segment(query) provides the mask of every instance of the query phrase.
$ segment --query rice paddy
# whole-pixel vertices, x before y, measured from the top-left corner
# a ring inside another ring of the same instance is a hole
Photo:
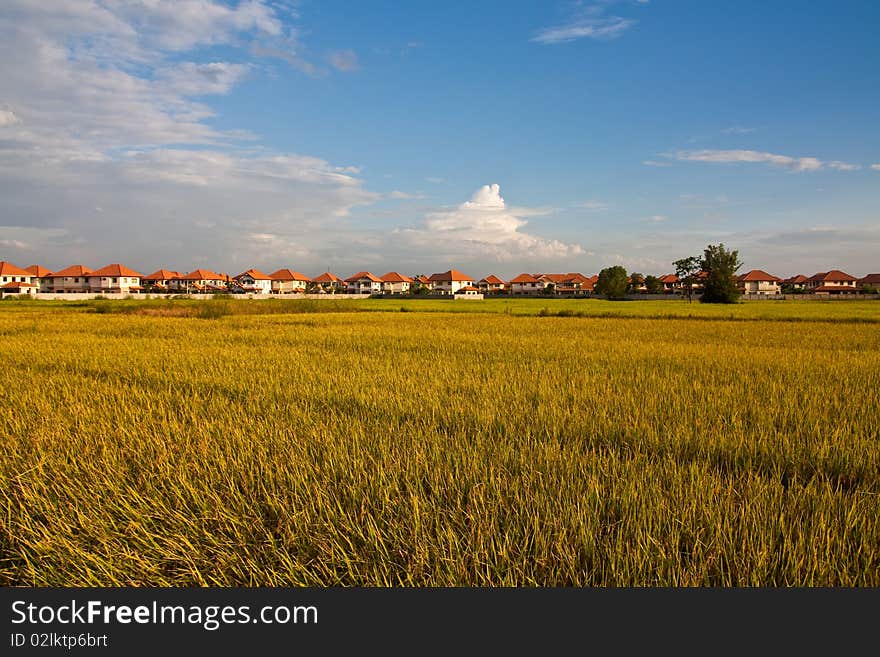
[[[40,586],[880,586],[880,302],[753,302],[728,307],[674,301],[609,303],[593,300],[365,301],[237,301],[0,302],[0,438],[0,584]]]

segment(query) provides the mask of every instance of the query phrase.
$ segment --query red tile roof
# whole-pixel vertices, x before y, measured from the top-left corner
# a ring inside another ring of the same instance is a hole
[[[73,265],[53,274],[53,278],[72,277],[81,277],[86,276],[92,273],[91,269],[82,265]]]
[[[535,283],[539,282],[535,277],[527,273],[523,273],[510,280],[510,284]]]
[[[271,280],[269,276],[255,269],[250,269],[245,271],[234,277],[236,280],[245,276],[249,276],[255,280]]]
[[[467,291],[479,292],[480,291],[476,288],[472,286],[466,286],[459,288],[459,289],[456,293],[460,292]]]
[[[534,275],[537,280],[543,278],[550,281],[555,284],[563,283],[566,279],[567,274],[542,273],[544,274],[536,274]]]
[[[11,263],[4,261],[0,261],[0,275],[13,276],[20,276],[33,277],[32,273],[16,266]]]
[[[780,278],[773,276],[762,270],[752,270],[740,276],[739,280],[743,282],[761,282],[766,281],[777,282],[781,282]]]
[[[806,276],[800,274],[793,276],[784,280],[783,283],[797,285],[805,283],[809,280]]]
[[[673,284],[679,282],[679,277],[675,274],[667,274],[660,277],[659,279],[661,283],[669,284]]]
[[[407,276],[399,274],[398,272],[388,272],[381,277],[382,281],[388,283],[412,283],[413,279]]]
[[[811,282],[821,282],[825,283],[830,282],[836,282],[857,281],[857,278],[839,270],[831,270],[827,272],[820,272],[813,275],[810,279]]]
[[[274,281],[296,281],[313,282],[310,278],[304,274],[288,269],[280,269],[265,277],[265,278],[269,278]]]
[[[432,283],[433,282],[472,281],[473,283],[474,279],[459,271],[452,269],[445,272],[432,274],[429,279]]]
[[[25,270],[34,276],[40,278],[52,276],[52,272],[44,267],[37,265],[32,265],[25,268]]]
[[[2,286],[3,289],[19,289],[25,287],[37,287],[37,285],[31,283],[23,282],[10,282],[3,285]]]
[[[88,276],[95,277],[133,277],[142,278],[142,274],[115,262],[96,271],[91,272]]]
[[[426,285],[431,283],[431,279],[424,275],[419,275],[421,276],[416,277],[415,281]]]
[[[363,271],[364,272],[359,272],[350,277],[344,280],[347,282],[354,282],[358,281],[362,279],[367,279],[373,282],[377,282],[381,283],[383,280],[375,276],[369,272]]]
[[[491,285],[503,285],[505,284],[503,280],[494,275],[490,274],[484,278],[479,281],[481,283],[485,283]]]
[[[822,285],[811,289],[808,291],[815,292],[839,292],[858,293],[858,288],[850,286],[832,285]]]
[[[197,269],[184,276],[179,277],[180,280],[189,280],[193,281],[202,280],[225,280],[224,276],[210,270]]]
[[[168,280],[181,277],[181,273],[179,272],[162,269],[152,273],[148,276],[144,277],[144,280]]]
[[[860,284],[869,285],[880,285],[880,273],[871,273],[858,280]]]
[[[339,283],[343,282],[341,278],[330,272],[325,272],[319,276],[314,279],[314,282],[319,283]]]

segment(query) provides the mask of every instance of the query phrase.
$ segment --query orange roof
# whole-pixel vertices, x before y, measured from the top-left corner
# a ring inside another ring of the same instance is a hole
[[[675,274],[667,274],[660,277],[659,279],[661,283],[673,284],[679,282],[679,277]]]
[[[853,281],[857,281],[857,278],[839,270],[832,270],[830,271],[817,273],[810,277],[810,281],[817,282],[834,282]]]
[[[505,285],[504,281],[496,276],[491,274],[480,280],[481,283],[486,283],[492,285]]]
[[[347,282],[355,282],[365,278],[373,282],[377,282],[381,283],[382,279],[378,278],[369,272],[363,271],[357,273],[350,277],[344,280]]]
[[[7,275],[33,277],[32,273],[16,266],[11,263],[4,261],[0,261],[0,275]]]
[[[144,277],[145,280],[169,280],[175,278],[180,278],[181,276],[180,272],[173,271],[162,269],[152,273],[148,276]]]
[[[245,276],[249,276],[255,280],[270,280],[270,276],[267,275],[255,269],[250,269],[245,271],[234,277],[236,280]]]
[[[738,278],[743,282],[757,282],[762,281],[781,282],[780,278],[773,276],[762,270],[752,270],[742,275]]]
[[[298,281],[313,282],[310,278],[304,274],[288,269],[279,269],[271,274],[267,277],[274,281]]]
[[[809,280],[806,276],[798,274],[789,278],[784,280],[783,282],[789,284],[800,284],[805,283]]]
[[[133,277],[142,278],[142,274],[115,262],[96,271],[91,272],[88,276],[95,277]]]
[[[853,287],[842,286],[836,285],[822,285],[811,289],[812,292],[842,292],[856,293],[858,292],[857,288]]]
[[[422,284],[429,284],[431,283],[431,279],[424,275],[420,275],[414,280]]]
[[[474,279],[459,271],[452,269],[445,272],[432,274],[428,281],[435,282],[470,281],[474,281]]]
[[[37,265],[31,265],[24,269],[35,277],[41,278],[51,276],[52,272],[44,267]]]
[[[225,277],[210,270],[197,269],[184,276],[176,277],[182,280],[225,280]]]
[[[325,272],[319,276],[314,279],[314,282],[319,283],[337,283],[342,282],[342,279],[330,272]]]
[[[7,289],[18,289],[24,287],[38,287],[34,284],[25,282],[11,282],[3,285],[2,284],[2,288]]]
[[[556,284],[564,282],[568,276],[565,274],[559,274],[545,273],[543,274],[536,274],[534,278],[544,278]]]
[[[873,273],[867,275],[859,280],[859,283],[863,284],[876,285],[880,285],[880,273]]]
[[[384,275],[381,278],[383,282],[392,283],[412,283],[413,279],[407,276],[399,274],[398,272],[389,272]]]
[[[92,273],[91,269],[82,265],[73,265],[57,272],[52,276],[58,278],[63,277],[80,277],[88,275]]]
[[[460,288],[457,292],[468,291],[478,292],[480,291],[476,288],[472,286],[465,286]]]
[[[534,283],[538,282],[536,278],[531,275],[526,273],[522,273],[510,281],[511,284]]]

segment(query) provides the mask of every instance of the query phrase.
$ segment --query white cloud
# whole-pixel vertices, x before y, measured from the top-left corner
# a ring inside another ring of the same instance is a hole
[[[561,25],[542,29],[530,41],[547,45],[553,45],[572,41],[583,38],[588,38],[596,40],[610,40],[620,36],[631,27],[636,24],[635,20],[615,15],[606,15],[610,5],[616,4],[619,0],[596,0],[588,4],[577,3],[577,9],[567,22]],[[647,1],[638,0],[637,4],[647,4]]]
[[[334,51],[328,54],[328,62],[336,69],[343,72],[351,72],[359,69],[359,63],[357,55],[352,49]]]
[[[681,151],[676,154],[678,160],[714,163],[763,163],[797,172],[806,171],[816,171],[823,167],[822,161],[814,157],[795,157],[751,150],[702,150],[698,151]]]
[[[880,171],[880,163],[875,163],[877,164],[872,164],[871,167],[872,170]]]
[[[583,202],[577,206],[591,211],[599,211],[599,212],[608,210],[610,206],[609,204],[601,201],[591,199]]]
[[[737,126],[733,126],[720,130],[724,134],[736,135],[740,135],[749,134],[755,132],[756,128]]]
[[[664,222],[668,220],[668,216],[664,215],[654,215],[649,218],[653,222]]]
[[[221,131],[210,123],[215,111],[197,97],[229,93],[256,66],[217,59],[218,52],[246,55],[251,42],[291,43],[295,34],[281,21],[277,2],[252,0],[230,3],[213,0],[144,0],[140,2],[55,0],[51,3],[5,0],[0,5],[0,115],[0,231],[7,247],[29,246],[45,266],[60,267],[77,260],[97,266],[108,261],[122,261],[134,267],[191,268],[196,262],[214,267],[308,265],[274,260],[280,257],[311,258],[321,268],[339,246],[326,247],[326,233],[344,234],[351,208],[376,201],[382,196],[365,190],[357,167],[336,165],[304,154],[274,153],[259,147],[244,150],[239,140],[253,137],[242,130]],[[207,59],[199,48],[219,46]]]
[[[583,254],[581,245],[564,243],[558,240],[542,238],[522,231],[527,222],[526,217],[548,214],[546,209],[522,208],[508,206],[500,193],[499,184],[485,185],[475,192],[471,199],[455,208],[428,213],[420,227],[399,229],[395,233],[409,249],[415,249],[424,253],[436,253],[439,249],[465,260],[489,257],[497,261],[537,259],[561,259]]]
[[[853,171],[858,170],[861,168],[859,165],[855,164],[838,161],[833,161],[828,164],[829,168],[841,171]]]
[[[668,162],[655,160],[645,160],[641,163],[646,166],[657,167],[668,167],[672,165]]]
[[[435,184],[442,184],[446,182],[444,178],[440,177],[433,176],[425,177],[425,181]]]
[[[419,193],[416,194],[408,193],[398,190],[394,190],[389,194],[389,198],[399,200],[422,199],[424,198],[424,195]]]

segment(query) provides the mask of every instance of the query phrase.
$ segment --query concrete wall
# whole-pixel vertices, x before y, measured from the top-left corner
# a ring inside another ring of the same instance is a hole
[[[39,293],[32,295],[35,299],[42,300],[76,301],[91,300],[99,296],[105,299],[134,299],[139,300],[154,299],[185,298],[195,300],[210,300],[214,298],[214,294],[160,294],[84,293],[68,293],[64,294],[46,293]],[[293,294],[285,295],[263,294],[249,294],[230,294],[221,296],[234,300],[239,299],[311,299],[315,300],[338,299],[366,299],[371,297],[367,294]],[[1,297],[21,295],[12,295],[3,293]]]

